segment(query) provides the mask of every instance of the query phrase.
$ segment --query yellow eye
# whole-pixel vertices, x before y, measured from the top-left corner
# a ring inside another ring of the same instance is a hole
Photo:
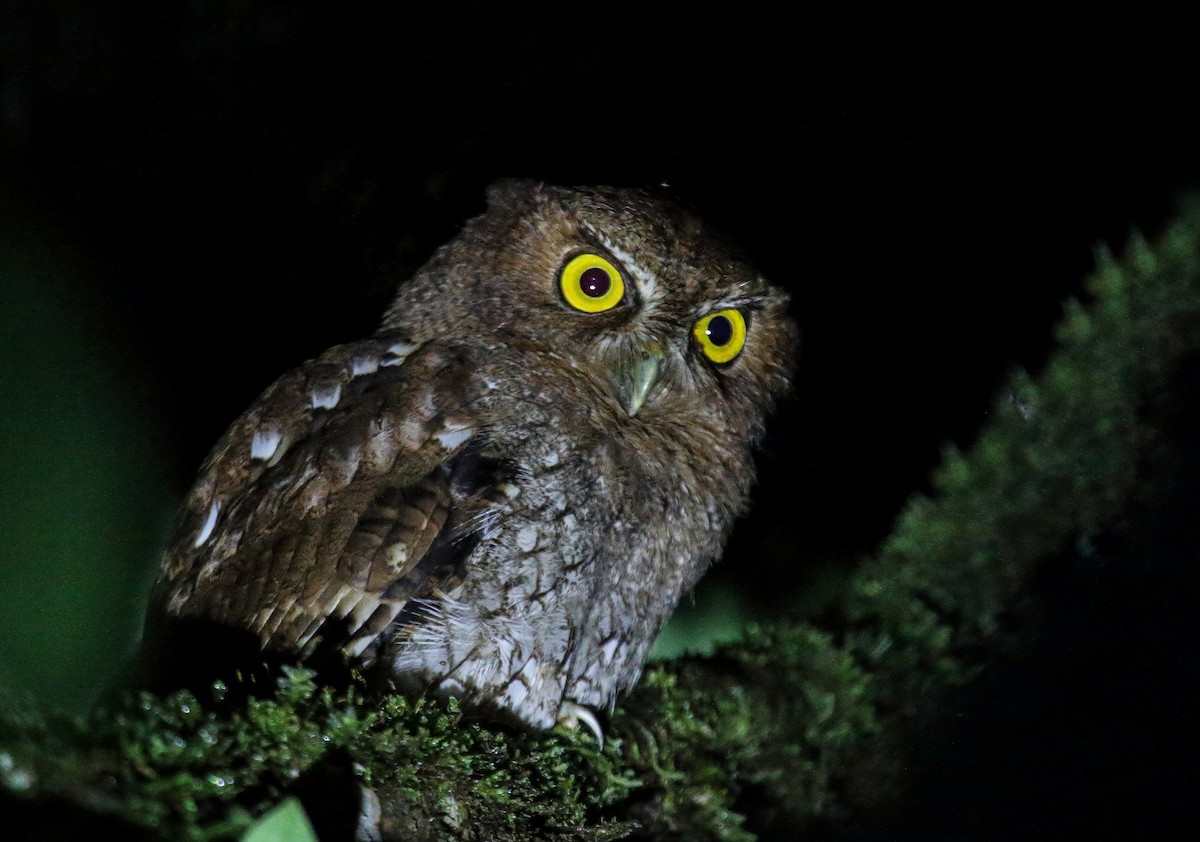
[[[706,357],[714,363],[726,363],[734,359],[743,348],[746,338],[746,322],[739,310],[730,308],[717,311],[701,318],[694,327],[693,334]]]
[[[610,262],[596,254],[585,253],[572,258],[562,270],[560,282],[562,293],[567,302],[576,309],[588,313],[597,313],[609,310],[618,305],[624,298],[624,284],[620,274]]]

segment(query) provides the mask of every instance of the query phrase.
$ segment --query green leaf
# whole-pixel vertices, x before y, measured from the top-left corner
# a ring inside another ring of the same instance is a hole
[[[287,799],[260,818],[242,837],[242,842],[318,842],[318,838],[299,800],[293,797]]]

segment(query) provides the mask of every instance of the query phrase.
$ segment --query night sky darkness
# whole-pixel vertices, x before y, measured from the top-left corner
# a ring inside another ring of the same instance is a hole
[[[757,505],[710,579],[768,615],[787,613],[824,563],[849,564],[883,537],[906,497],[924,484],[945,442],[968,445],[1010,367],[1039,368],[1064,299],[1078,294],[1098,248],[1121,253],[1131,229],[1154,235],[1200,176],[1193,129],[1198,75],[1170,22],[1096,21],[1053,27],[1035,21],[812,15],[802,7],[650,19],[647,6],[559,5],[551,16],[508,13],[498,4],[384,18],[358,12],[243,2],[56,2],[0,4],[0,230],[85,264],[74,293],[102,315],[106,359],[130,402],[147,420],[170,493],[181,496],[208,447],[264,386],[292,365],[373,329],[396,283],[483,206],[483,187],[502,175],[569,183],[664,184],[743,245],[765,274],[790,290],[804,337],[797,397],[774,425]],[[956,693],[916,747],[908,793],[897,808],[830,833],[836,839],[1003,839],[1071,831],[1153,837],[1173,819],[1197,825],[1184,788],[1196,779],[1194,609],[1197,605],[1195,401],[1181,401],[1174,480],[1089,560],[1065,559],[1035,582],[1017,639],[974,685]]]

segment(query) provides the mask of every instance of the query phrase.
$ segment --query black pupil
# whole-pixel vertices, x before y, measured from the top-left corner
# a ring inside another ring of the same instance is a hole
[[[719,346],[724,346],[728,344],[733,337],[733,326],[730,320],[726,316],[718,315],[711,319],[708,324],[706,331],[707,336],[714,345]]]
[[[584,294],[594,298],[599,298],[608,293],[611,287],[611,280],[607,271],[600,267],[594,267],[583,272],[580,281],[580,287]]]

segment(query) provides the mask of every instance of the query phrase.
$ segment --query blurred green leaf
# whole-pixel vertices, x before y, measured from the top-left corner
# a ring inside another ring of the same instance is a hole
[[[242,842],[318,842],[315,832],[299,800],[295,798],[288,798],[263,816],[243,835]]]
[[[725,588],[700,586],[690,598],[685,598],[659,634],[649,656],[653,660],[667,660],[687,654],[710,655],[717,646],[735,641],[741,637],[747,625],[753,618],[753,611],[736,592]]]
[[[154,554],[171,502],[165,495],[152,414],[135,405],[137,390],[113,363],[120,326],[105,318],[104,299],[89,295],[90,270],[65,257],[66,245],[55,251],[0,229],[0,527],[5,537],[0,549],[0,577],[6,598],[0,602],[0,680],[30,693],[47,705],[75,711],[84,710],[121,666],[136,640]]]

